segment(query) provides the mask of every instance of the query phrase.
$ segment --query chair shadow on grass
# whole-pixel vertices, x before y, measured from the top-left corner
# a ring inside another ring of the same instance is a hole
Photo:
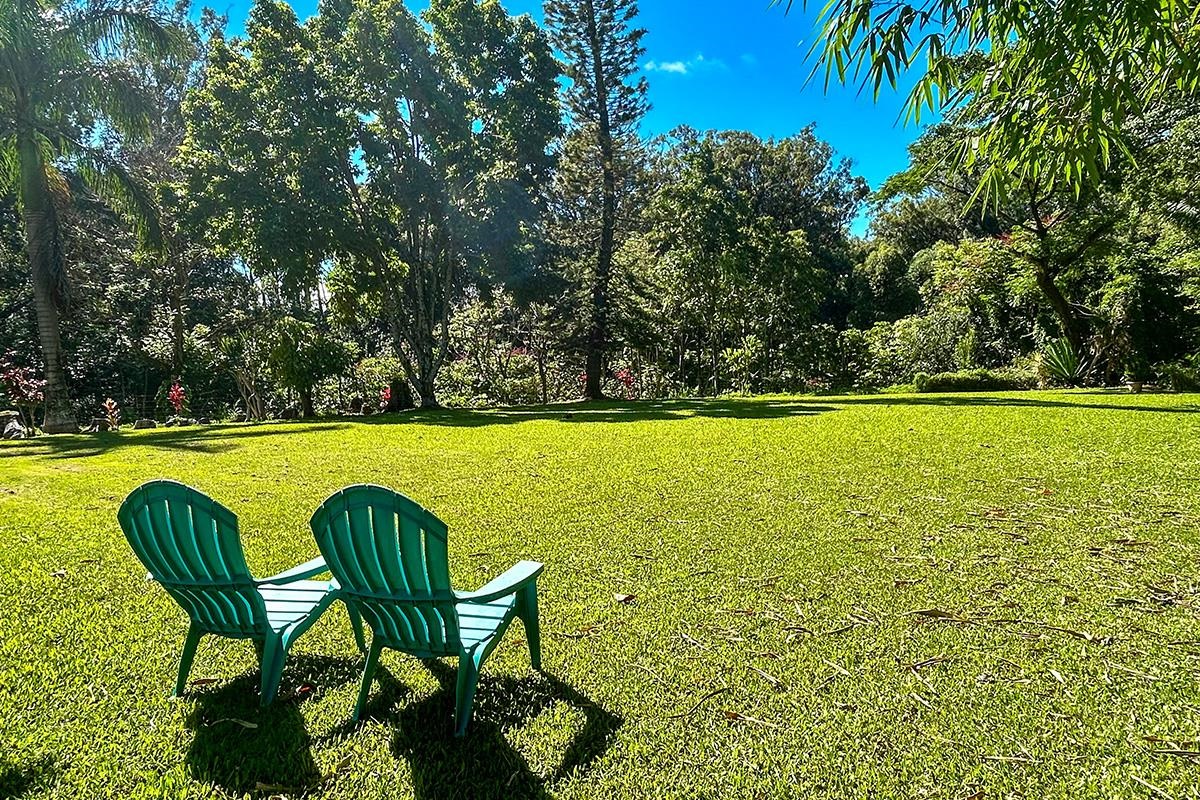
[[[471,798],[475,800],[546,798],[561,780],[584,772],[611,746],[623,719],[604,709],[561,680],[545,672],[518,678],[481,676],[472,720],[464,737],[453,736],[456,670],[442,661],[423,661],[440,686],[433,694],[414,702],[413,691],[381,666],[377,671],[373,694],[364,711],[364,718],[388,723],[392,735],[391,752],[409,763],[416,800],[439,800],[443,798]],[[506,739],[505,733],[529,724],[560,702],[583,716],[582,726],[562,749],[549,776],[538,774]],[[328,735],[337,738],[349,735],[361,726],[350,720]]]
[[[311,740],[299,707],[314,692],[355,681],[362,666],[358,659],[297,654],[289,657],[278,699],[266,708],[260,707],[258,694],[260,674],[257,669],[212,688],[189,688],[187,697],[195,702],[184,724],[194,735],[186,760],[192,776],[235,795],[261,790],[292,794],[316,788],[324,778],[311,753]],[[312,693],[299,690],[306,685],[312,687]]]
[[[35,791],[46,787],[57,771],[54,760],[47,756],[20,763],[13,763],[0,755],[0,800],[19,800],[30,795]]]

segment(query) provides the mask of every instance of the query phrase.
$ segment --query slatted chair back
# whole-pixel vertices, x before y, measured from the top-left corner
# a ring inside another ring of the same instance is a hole
[[[451,588],[447,555],[447,525],[411,499],[384,487],[369,485],[349,486],[328,498],[313,515],[311,525],[320,550],[347,601],[357,606],[376,636],[386,645],[420,657],[459,655],[462,648],[455,596]]]
[[[268,629],[265,603],[256,588],[244,557],[235,514],[209,497],[181,483],[167,480],[155,480],[138,487],[125,499],[118,512],[118,520],[130,545],[148,571],[185,610],[195,625],[204,631],[227,636],[249,638],[261,636]]]

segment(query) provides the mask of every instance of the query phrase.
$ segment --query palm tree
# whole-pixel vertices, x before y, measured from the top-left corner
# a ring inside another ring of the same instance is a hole
[[[133,57],[162,57],[182,46],[181,31],[149,0],[0,0],[0,181],[14,188],[21,211],[46,381],[44,431],[51,433],[78,430],[68,397],[59,318],[66,305],[68,286],[64,263],[59,208],[70,199],[65,172],[76,176],[93,192],[134,221],[144,242],[155,243],[160,237],[153,198],[120,161],[119,146],[123,139],[135,139],[149,133],[152,110],[148,95],[140,87]]]

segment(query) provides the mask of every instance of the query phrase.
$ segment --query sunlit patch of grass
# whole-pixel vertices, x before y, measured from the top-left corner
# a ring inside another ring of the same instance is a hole
[[[0,446],[0,774],[2,797],[539,797],[1194,797],[1200,773],[1200,410],[1196,396],[1072,393],[790,398],[554,407],[60,437]],[[345,484],[374,481],[407,493],[450,523],[453,579],[472,589],[523,557],[548,564],[540,585],[545,675],[532,673],[519,624],[486,666],[469,736],[452,738],[453,670],[388,653],[362,725],[348,725],[360,664],[343,610],[337,605],[295,646],[277,705],[258,709],[254,653],[247,643],[204,640],[187,698],[168,698],[185,627],[182,613],[144,575],[116,526],[115,508],[131,488],[153,477],[177,478],[210,494],[239,513],[249,562],[262,575],[315,556],[307,516],[326,495]]]

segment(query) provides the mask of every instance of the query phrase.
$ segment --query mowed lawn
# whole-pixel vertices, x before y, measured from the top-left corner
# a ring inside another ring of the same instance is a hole
[[[0,797],[490,797],[1159,798],[1200,795],[1200,396],[1044,392],[994,395],[785,398],[411,414],[383,419],[251,425],[51,438],[0,447]],[[452,578],[471,590],[523,557],[548,564],[540,585],[545,675],[532,672],[519,623],[486,665],[468,737],[453,739],[453,664],[427,666],[389,650],[364,723],[348,725],[361,664],[343,607],[336,605],[294,647],[277,704],[260,711],[253,649],[247,643],[204,639],[185,699],[169,698],[186,626],[184,615],[142,571],[116,525],[115,510],[129,489],[158,476],[182,480],[212,495],[239,514],[250,568],[263,576],[316,556],[307,518],[324,496],[347,483],[378,482],[408,494],[449,522]]]

